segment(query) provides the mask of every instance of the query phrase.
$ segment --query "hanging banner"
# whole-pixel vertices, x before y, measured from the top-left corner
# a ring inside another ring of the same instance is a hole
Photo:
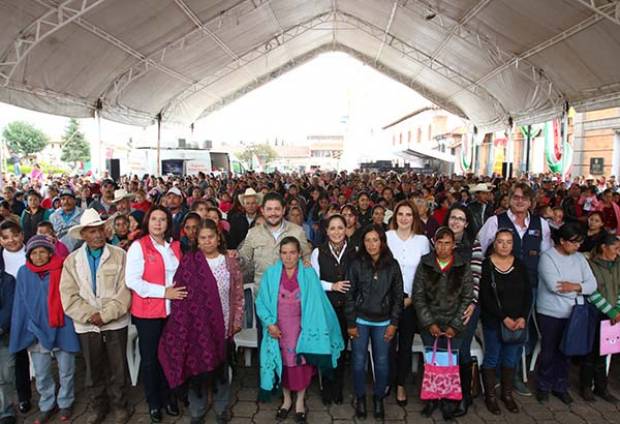
[[[491,159],[493,164],[492,172],[498,175],[502,175],[502,166],[506,159],[506,148],[508,141],[505,132],[502,131],[494,133],[494,137],[492,145],[493,146]]]
[[[573,147],[568,143],[567,124],[566,116],[563,120],[555,119],[549,122],[546,122],[543,131],[545,143],[545,159],[547,166],[552,173],[559,173],[564,177],[569,174],[572,166],[573,152]]]

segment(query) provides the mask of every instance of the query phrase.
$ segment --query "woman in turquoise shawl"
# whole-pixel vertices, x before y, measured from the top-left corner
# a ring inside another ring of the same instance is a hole
[[[263,397],[281,384],[284,396],[283,403],[276,415],[276,420],[285,420],[292,406],[291,391],[297,392],[295,408],[295,423],[306,423],[306,415],[304,399],[306,389],[309,385],[316,366],[325,372],[336,367],[339,356],[344,346],[336,314],[323,290],[318,277],[313,269],[304,267],[300,259],[300,243],[295,237],[285,237],[280,244],[280,261],[267,269],[262,278],[256,302],[256,312],[262,324],[263,334],[260,350],[260,387]]]

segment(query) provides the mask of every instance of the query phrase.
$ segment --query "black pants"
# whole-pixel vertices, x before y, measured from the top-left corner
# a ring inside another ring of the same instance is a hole
[[[594,386],[595,392],[602,393],[607,390],[607,386],[608,378],[606,372],[606,357],[600,355],[600,322],[609,318],[597,311],[598,317],[595,328],[595,333],[593,349],[591,353],[580,358],[580,389],[582,390]]]
[[[391,361],[397,366],[391,367],[392,373],[390,380],[393,384],[404,386],[411,372],[412,360],[412,345],[414,336],[417,330],[417,317],[412,304],[409,307],[403,310],[399,321],[397,337],[393,338],[391,350]]]
[[[15,356],[15,384],[19,402],[30,401],[32,396],[31,388],[30,367],[30,363],[27,349],[17,352]]]
[[[86,366],[86,387],[89,393],[92,408],[101,411],[107,411],[110,406],[114,409],[125,409],[127,405],[126,393],[127,389],[127,362],[126,358],[127,344],[127,327],[121,329],[104,331],[100,333],[90,332],[79,334],[80,344]]]
[[[325,377],[325,379],[323,383],[325,394],[333,400],[337,397],[342,397],[344,382],[344,378],[345,366],[344,362],[345,358],[346,348],[341,353],[340,358],[339,356],[337,367],[331,375]],[[346,346],[348,340],[347,323],[344,313],[344,305],[339,306],[332,303],[337,316],[342,336]]]
[[[132,321],[135,325],[137,329],[139,340],[139,349],[141,357],[140,371],[144,385],[145,396],[150,409],[160,409],[171,401],[171,395],[168,383],[165,377],[158,358],[158,348],[160,337],[167,319],[149,319],[139,318],[132,316]]]

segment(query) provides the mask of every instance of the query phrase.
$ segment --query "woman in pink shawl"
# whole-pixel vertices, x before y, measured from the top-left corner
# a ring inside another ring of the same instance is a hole
[[[158,354],[164,373],[171,388],[178,387],[187,382],[189,386],[188,394],[191,423],[197,424],[203,423],[207,405],[207,389],[209,385],[213,387],[213,400],[217,424],[230,421],[229,403],[231,382],[229,376],[228,369],[233,352],[233,336],[241,330],[244,303],[242,275],[237,260],[227,256],[223,239],[216,223],[211,220],[205,220],[199,228],[197,238],[197,249],[186,254],[183,258],[175,276],[175,286],[186,286],[188,294],[184,300],[172,302],[170,317],[161,337]]]

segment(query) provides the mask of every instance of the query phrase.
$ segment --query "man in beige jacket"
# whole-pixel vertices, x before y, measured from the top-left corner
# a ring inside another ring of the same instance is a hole
[[[257,225],[249,230],[245,239],[239,247],[238,251],[243,267],[252,267],[254,272],[253,282],[258,287],[264,271],[270,266],[276,263],[279,258],[279,242],[286,237],[292,236],[298,239],[301,245],[303,260],[309,267],[310,261],[311,247],[308,242],[303,228],[284,219],[285,210],[284,200],[280,194],[273,192],[264,195],[262,206],[262,213],[265,219],[265,224]]]
[[[86,419],[86,424],[98,424],[103,421],[111,406],[114,412],[113,423],[124,424],[130,419],[126,396],[127,366],[126,358],[127,332],[131,295],[125,284],[125,251],[106,243],[104,221],[100,220],[99,214],[93,209],[88,209],[83,213],[79,224],[70,229],[69,234],[73,238],[85,241],[83,245],[67,257],[64,264],[60,285],[61,299],[65,313],[73,319],[75,328],[78,335],[86,366],[86,386],[89,392],[92,409]]]

